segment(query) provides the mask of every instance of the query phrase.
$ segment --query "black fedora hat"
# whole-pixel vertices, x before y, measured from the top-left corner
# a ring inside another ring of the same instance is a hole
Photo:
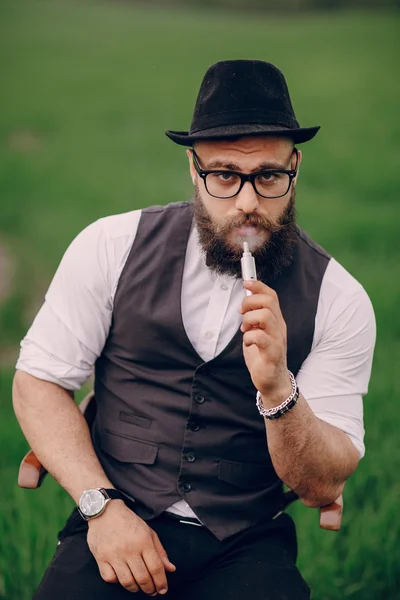
[[[250,135],[275,135],[289,137],[296,143],[309,141],[316,135],[320,127],[301,128],[295,116],[285,78],[278,68],[267,62],[256,60],[230,60],[216,63],[209,68],[202,82],[196,103],[193,118],[189,132],[169,130],[165,132],[170,139],[180,145],[191,146],[195,141],[226,138]]]

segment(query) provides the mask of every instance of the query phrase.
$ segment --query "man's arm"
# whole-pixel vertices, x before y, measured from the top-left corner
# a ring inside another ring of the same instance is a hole
[[[297,493],[307,506],[320,506],[332,502],[340,495],[345,481],[356,468],[360,455],[356,448],[346,433],[317,417],[300,394],[297,405],[290,411],[278,419],[272,420],[265,419],[268,445],[272,461],[279,477]],[[271,408],[280,404],[292,391],[286,363],[287,344],[286,339],[286,325],[280,310],[278,298],[275,292],[261,282],[246,282],[245,287],[253,292],[252,296],[245,298],[241,308],[243,319],[242,323],[244,356],[255,386],[261,392],[262,402],[266,408]],[[339,370],[343,374],[344,363],[340,363]]]
[[[22,430],[31,447],[40,461],[77,503],[84,489],[100,487],[113,487],[103,470],[94,451],[86,422],[79,409],[75,404],[69,392],[55,384],[38,379],[22,371],[17,371],[14,378],[13,387],[13,400],[14,410]]]
[[[13,384],[13,403],[16,416],[28,441],[39,460],[66,490],[77,503],[84,489],[100,487],[109,488],[114,487],[103,470],[94,451],[86,421],[68,392],[55,384],[38,379],[22,371],[17,371]],[[175,567],[168,559],[167,555],[156,534],[120,500],[112,500],[100,517],[89,521],[88,544],[98,564],[102,578],[109,583],[119,582],[130,591],[135,592],[140,588],[147,594],[166,593],[167,585],[165,570],[174,571]]]
[[[335,501],[343,491],[345,481],[355,470],[359,461],[359,453],[350,439],[344,432],[316,417],[301,394],[297,404],[294,408],[279,419],[271,420],[265,419],[269,451],[276,471],[280,479],[298,494],[303,503],[311,507],[323,506]],[[263,404],[268,408],[270,403],[263,400]]]

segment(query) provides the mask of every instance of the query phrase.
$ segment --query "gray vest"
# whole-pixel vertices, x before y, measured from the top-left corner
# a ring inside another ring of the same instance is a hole
[[[193,217],[193,203],[177,203],[162,207],[153,207],[143,210],[135,240],[120,278],[115,298],[112,322],[107,341],[95,367],[95,389],[98,411],[93,431],[93,442],[103,468],[114,485],[134,499],[137,514],[145,520],[153,518],[181,499],[187,502],[210,531],[221,540],[277,513],[282,506],[283,496],[282,484],[275,471],[268,451],[264,421],[255,407],[256,392],[245,364],[242,351],[242,335],[239,329],[222,352],[206,364],[190,343],[182,323],[181,292],[185,255]],[[288,367],[295,375],[311,350],[320,286],[330,257],[300,230],[293,262],[271,286],[277,291],[288,332]]]

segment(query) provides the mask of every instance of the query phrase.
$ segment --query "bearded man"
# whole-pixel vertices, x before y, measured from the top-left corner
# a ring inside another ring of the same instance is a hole
[[[295,225],[295,192],[302,153],[295,145],[311,140],[320,127],[301,128],[295,117],[284,76],[276,67],[263,61],[234,60],[211,65],[202,82],[189,132],[166,131],[168,137],[187,149],[195,196],[192,202],[158,206],[100,219],[82,232],[69,247],[52,282],[44,304],[22,344],[14,385],[14,407],[23,431],[39,459],[79,505],[60,534],[58,548],[34,598],[39,599],[119,599],[164,594],[173,600],[236,599],[268,600],[309,598],[311,591],[296,567],[297,547],[294,523],[283,511],[283,482],[310,508],[334,502],[363,455],[362,397],[368,390],[376,326],[371,304],[360,283]],[[90,377],[94,364],[97,413],[91,432],[70,396]],[[242,282],[240,264],[245,240],[255,259],[259,280]]]

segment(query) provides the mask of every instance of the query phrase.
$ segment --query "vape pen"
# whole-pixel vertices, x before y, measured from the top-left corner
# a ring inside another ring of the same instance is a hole
[[[241,260],[241,264],[242,278],[244,281],[249,280],[255,281],[257,278],[255,262],[254,258],[249,250],[249,246],[247,241],[243,242],[244,251]],[[253,295],[251,291],[246,289],[246,295],[248,296]]]

